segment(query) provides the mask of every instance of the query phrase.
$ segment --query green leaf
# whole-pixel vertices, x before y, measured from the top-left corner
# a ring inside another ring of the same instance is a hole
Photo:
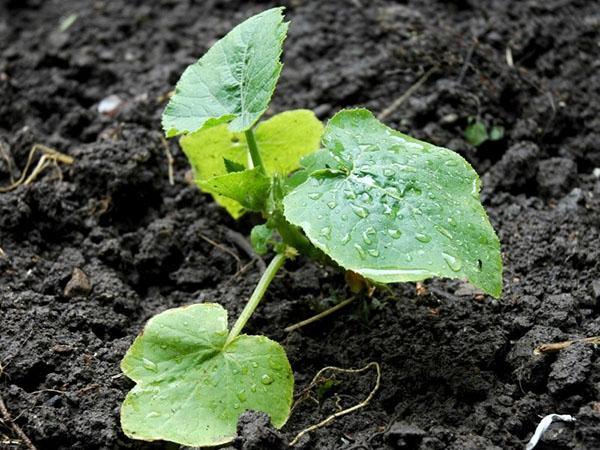
[[[238,172],[233,172],[203,180],[196,180],[197,184],[203,191],[233,200],[239,204],[245,209],[253,211],[261,211],[264,207],[269,191],[270,179],[266,176],[257,168]]]
[[[312,176],[283,199],[285,215],[290,222],[301,227],[312,243],[326,253],[341,266],[377,282],[394,282],[417,281],[432,277],[467,278],[475,285],[496,297],[500,295],[502,286],[502,267],[498,240],[479,199],[480,180],[472,167],[456,153],[406,136],[378,122],[368,110],[341,110],[327,125],[322,144],[336,162],[336,166],[313,171]]]
[[[505,132],[504,127],[498,125],[494,125],[490,131],[489,135],[489,139],[493,141],[499,140],[503,138]]]
[[[268,250],[268,245],[273,235],[273,230],[265,224],[257,225],[251,230],[250,239],[252,246],[258,255],[262,255],[266,254]]]
[[[232,161],[226,158],[223,158],[223,160],[225,167],[227,173],[238,172],[244,171],[246,168],[243,164]]]
[[[323,125],[310,110],[294,110],[278,114],[258,125],[255,131],[255,137],[268,175],[286,174],[300,167],[300,159],[318,148],[323,129]],[[212,178],[228,174],[228,169],[224,163],[224,159],[245,168],[249,161],[248,150],[244,133],[231,132],[225,124],[202,130],[182,137],[180,143],[194,170],[196,179],[199,184]],[[236,201],[215,194],[215,200],[227,209],[235,219],[244,213],[244,208]]]
[[[489,136],[485,124],[481,122],[476,122],[467,126],[464,134],[465,138],[470,144],[474,146],[478,146],[489,139]]]
[[[277,343],[262,336],[241,335],[224,348],[228,332],[226,311],[218,304],[198,304],[166,311],[149,320],[142,334],[138,336],[122,361],[121,368],[136,384],[126,397],[121,410],[121,422],[124,432],[130,437],[149,441],[166,440],[189,446],[213,446],[231,441],[235,435],[238,418],[246,409],[268,413],[274,426],[281,428],[288,418],[293,394],[293,374],[283,348]]]
[[[282,68],[280,60],[282,46],[289,25],[283,22],[283,8],[273,8],[252,17],[237,26],[205,53],[200,59],[185,70],[175,88],[175,93],[163,113],[162,124],[167,137],[194,132],[203,128],[223,123],[230,122],[229,127],[231,131],[244,131],[252,127],[266,110],[274,90]]]

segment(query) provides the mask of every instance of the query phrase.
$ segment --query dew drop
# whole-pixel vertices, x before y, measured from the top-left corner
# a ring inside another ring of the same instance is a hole
[[[258,363],[255,361],[254,360],[251,364],[253,368],[257,368],[258,367]]]
[[[452,240],[453,238],[452,234],[445,228],[439,225],[435,225],[436,230],[441,234],[448,238]]]
[[[239,374],[239,370],[235,368],[232,370],[233,375],[234,374],[235,375]]]
[[[394,176],[395,172],[393,169],[389,168],[385,168],[383,171],[383,172],[386,177],[390,177]]]
[[[371,256],[376,257],[378,257],[380,253],[379,250],[375,249],[369,249],[368,252]]]
[[[451,255],[446,253],[442,253],[444,259],[452,271],[456,272],[460,270],[462,266],[462,265],[461,261],[457,258]]]
[[[361,259],[365,259],[366,255],[364,250],[361,245],[357,244],[354,244],[354,246],[358,254]]]
[[[415,236],[415,237],[418,241],[423,243],[427,243],[431,241],[431,236],[421,233],[417,233]]]
[[[350,241],[351,237],[349,233],[346,233],[342,238],[341,240],[342,244],[346,244]]]
[[[152,361],[148,359],[144,358],[143,359],[142,361],[144,368],[153,372],[157,372],[158,370],[158,368],[156,364]]]
[[[269,358],[269,365],[272,369],[276,370],[280,370],[281,368],[281,366],[279,362],[272,358]]]
[[[244,375],[248,374],[249,370],[247,366],[242,366],[241,373]]]
[[[373,243],[373,238],[376,234],[376,230],[372,227],[368,227],[362,234],[363,240],[365,244],[369,245]]]
[[[238,399],[242,402],[244,402],[247,400],[247,396],[245,391],[246,390],[242,389],[238,391],[237,394]]]
[[[166,350],[167,349],[167,345],[165,344],[161,344],[160,347],[162,350]]]
[[[157,411],[152,411],[146,415],[146,418],[155,418],[160,417],[160,413],[156,412]]]
[[[388,229],[387,232],[391,238],[397,239],[401,237],[401,231],[397,229]]]
[[[240,408],[240,404],[236,402],[236,403],[233,404],[233,408],[235,409],[239,409]]]
[[[319,199],[322,195],[323,194],[319,192],[315,192],[313,193],[309,193],[308,196],[310,199],[315,200]]]
[[[250,387],[251,392],[255,393],[257,389],[257,385],[256,384],[252,384]]]
[[[351,205],[352,208],[354,213],[359,217],[362,218],[366,218],[369,214],[369,212],[363,207],[356,205]]]
[[[349,189],[344,190],[345,199],[354,200],[356,199],[356,194],[353,190]]]
[[[269,385],[273,383],[274,381],[274,379],[270,376],[271,375],[265,374],[261,376],[261,383],[265,385]]]
[[[331,237],[331,227],[327,226],[322,228],[321,227],[320,233],[322,236],[329,240]]]
[[[363,192],[360,197],[361,200],[366,203],[372,203],[373,200],[371,195],[369,193],[365,192]]]
[[[336,208],[337,204],[335,201],[331,201],[327,203],[327,206],[331,209],[332,209]]]

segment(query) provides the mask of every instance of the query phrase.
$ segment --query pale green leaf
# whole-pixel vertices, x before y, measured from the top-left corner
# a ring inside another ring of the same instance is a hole
[[[469,125],[465,130],[465,138],[470,144],[474,146],[478,146],[489,139],[489,136],[485,124],[481,122],[476,122]]]
[[[288,24],[283,22],[283,8],[273,8],[252,17],[237,26],[211,48],[200,59],[185,70],[175,88],[175,92],[163,114],[162,124],[167,137],[194,132],[202,128],[228,122],[231,131],[244,131],[252,127],[266,110],[276,85],[282,66],[280,59],[282,45],[287,32]]]
[[[273,229],[269,228],[266,224],[261,224],[253,227],[251,231],[250,237],[250,241],[252,246],[258,255],[262,255],[266,254],[268,250],[270,240],[272,239],[273,233]]]
[[[286,174],[300,167],[300,159],[318,148],[323,129],[323,125],[310,110],[294,110],[278,114],[258,125],[255,131],[255,137],[268,175]],[[238,167],[248,167],[249,163],[248,150],[244,133],[231,132],[225,124],[202,130],[182,137],[180,143],[193,168],[196,180],[198,183],[229,173],[225,161],[229,161],[230,168],[234,163]],[[227,209],[233,217],[238,218],[245,209],[237,202],[222,196],[215,196],[215,200]]]
[[[284,198],[285,215],[290,222],[301,227],[310,241],[343,267],[377,282],[394,282],[417,281],[432,277],[465,278],[492,295],[499,296],[502,288],[502,266],[498,240],[479,199],[480,182],[476,173],[468,163],[456,153],[406,136],[378,122],[368,110],[342,110],[327,124],[322,145],[330,152],[329,167],[324,166]],[[337,162],[331,168],[331,159]]]
[[[241,335],[224,348],[228,332],[226,311],[218,304],[199,304],[166,311],[150,319],[143,332],[135,341],[123,359],[121,366],[124,373],[136,383],[125,399],[121,411],[121,422],[124,432],[130,437],[149,441],[164,440],[190,446],[213,446],[231,441],[235,436],[238,418],[246,410],[262,411],[269,415],[274,426],[279,428],[286,422],[291,406],[293,387],[293,375],[283,348],[277,343],[262,336]]]
[[[269,192],[270,179],[266,176],[257,168],[238,172],[233,172],[203,180],[199,179],[196,180],[197,184],[203,191],[223,197],[234,201],[240,204],[244,209],[254,211],[261,211],[264,207]]]

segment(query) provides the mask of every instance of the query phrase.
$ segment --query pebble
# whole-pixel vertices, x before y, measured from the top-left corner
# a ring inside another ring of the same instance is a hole
[[[100,101],[98,105],[98,112],[105,115],[113,117],[118,111],[123,102],[119,96],[112,94]]]
[[[87,275],[79,268],[75,268],[71,277],[64,290],[64,297],[71,298],[77,296],[87,296],[91,291],[91,284],[89,279]]]

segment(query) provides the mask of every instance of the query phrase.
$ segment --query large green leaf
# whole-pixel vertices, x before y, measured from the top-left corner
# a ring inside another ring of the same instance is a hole
[[[301,227],[313,244],[321,249],[340,265],[377,282],[401,282],[422,280],[433,276],[468,279],[475,285],[494,296],[500,296],[502,287],[502,266],[498,239],[479,200],[480,181],[472,167],[456,153],[406,136],[378,122],[368,110],[341,110],[327,125],[322,143],[331,158],[318,158],[322,163],[319,171],[314,166],[312,175],[284,198],[285,215],[290,222]]]
[[[211,48],[200,59],[185,70],[175,88],[175,93],[163,113],[162,124],[167,137],[194,132],[204,127],[226,122],[230,122],[229,127],[232,131],[244,131],[252,127],[266,110],[276,85],[282,66],[279,59],[289,24],[283,22],[283,8],[273,8],[252,17],[237,26]]]
[[[121,421],[124,432],[130,437],[149,441],[166,440],[190,446],[213,446],[231,441],[235,435],[238,418],[245,410],[255,410],[267,413],[275,427],[282,427],[289,415],[293,390],[293,374],[283,348],[277,343],[262,336],[240,335],[225,347],[228,332],[226,311],[218,304],[199,304],[166,311],[150,319],[143,332],[136,340],[125,356],[121,365],[123,372],[137,384],[127,395],[121,410]]]
[[[285,175],[300,167],[300,159],[318,148],[323,131],[323,125],[310,110],[294,110],[278,114],[267,120],[258,124],[255,130],[255,137],[268,175],[280,174]],[[206,185],[212,178],[227,175],[228,167],[239,166],[248,167],[249,162],[248,149],[244,133],[232,132],[223,124],[218,126],[203,129],[199,131],[182,137],[180,143],[193,168],[197,183],[205,190]],[[245,211],[241,204],[237,201],[219,194],[216,190],[206,190],[214,194],[215,200],[227,209],[233,217],[237,218]]]

